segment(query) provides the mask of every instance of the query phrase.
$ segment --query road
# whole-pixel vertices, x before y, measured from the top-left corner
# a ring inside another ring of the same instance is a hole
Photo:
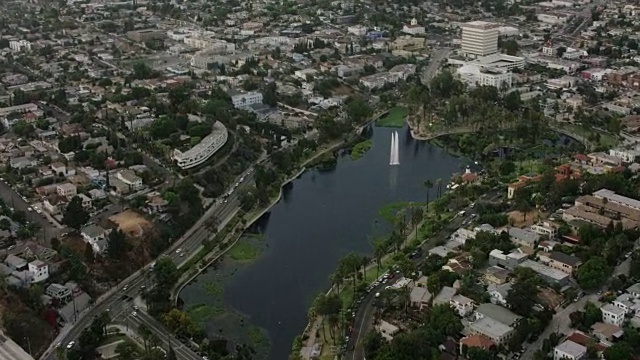
[[[94,317],[107,310],[114,309],[114,318],[122,314],[128,301],[127,297],[134,298],[141,294],[141,286],[149,287],[151,283],[149,272],[149,264],[122,282],[116,287],[99,298],[91,309],[85,312],[72,326],[63,328],[53,344],[59,342],[64,345],[78,338],[82,331],[89,326]],[[224,202],[218,202],[211,207],[182,238],[175,242],[162,256],[167,256],[179,265],[185,262],[188,256],[200,250],[203,241],[212,237],[214,233],[206,224],[212,217],[218,220],[218,230],[222,228],[225,223],[234,216],[239,207],[238,192],[236,191]],[[180,342],[156,321],[154,331],[159,338],[166,338],[174,345]],[[198,355],[186,348],[176,353],[179,359],[201,359]],[[40,359],[55,360],[55,354],[51,347]],[[245,177],[240,186],[245,186],[253,181],[251,174],[244,173]],[[137,311],[140,317],[146,317],[142,311]],[[176,249],[182,249],[178,253]]]
[[[421,76],[421,80],[423,84],[428,84],[431,80],[437,73],[441,66],[441,62],[449,56],[452,50],[446,47],[444,48],[436,48],[431,57],[429,63],[426,68],[423,69]]]
[[[49,222],[48,219],[34,211],[28,211],[28,208],[32,206],[24,200],[21,195],[12,189],[8,184],[3,181],[0,181],[0,194],[6,205],[20,211],[23,211],[27,216],[28,221],[37,223],[42,230],[42,235],[44,240],[43,245],[49,247],[51,238],[58,237],[67,230],[59,228]]]
[[[381,284],[366,295],[363,300],[361,305],[357,311],[354,320],[354,331],[349,341],[348,348],[354,350],[348,350],[345,358],[352,360],[363,360],[365,355],[362,340],[368,331],[373,328],[373,317],[375,313],[375,305],[374,307],[375,294],[390,284]],[[422,263],[428,255],[428,252],[438,240],[449,237],[451,233],[468,221],[473,218],[475,213],[473,208],[469,207],[462,209],[466,212],[465,216],[456,216],[449,224],[446,229],[442,230],[437,236],[423,244],[423,256],[415,261],[418,263]],[[500,193],[494,190],[482,196],[481,200],[490,202],[495,201],[500,197]]]

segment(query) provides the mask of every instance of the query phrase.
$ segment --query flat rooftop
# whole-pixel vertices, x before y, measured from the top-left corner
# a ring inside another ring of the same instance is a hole
[[[227,132],[226,128],[220,121],[216,121],[213,126],[211,133],[203,139],[197,144],[187,151],[176,154],[176,157],[181,158],[187,158],[199,154],[217,140],[222,135]]]

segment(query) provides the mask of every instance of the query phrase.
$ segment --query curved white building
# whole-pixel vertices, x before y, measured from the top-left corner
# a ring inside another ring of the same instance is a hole
[[[174,150],[172,158],[176,161],[178,166],[183,169],[189,169],[201,165],[206,161],[225,144],[228,138],[228,132],[225,126],[221,123],[218,120],[213,126],[212,132],[193,147],[187,151],[183,152],[175,148]]]

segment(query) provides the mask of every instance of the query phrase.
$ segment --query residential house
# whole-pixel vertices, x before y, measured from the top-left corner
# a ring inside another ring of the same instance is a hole
[[[456,294],[457,290],[456,289],[452,287],[444,286],[440,291],[434,298],[433,301],[433,305],[449,304],[451,300]]]
[[[432,295],[427,289],[426,287],[414,286],[410,293],[410,303],[411,307],[417,308],[421,310],[429,306]]]
[[[92,206],[92,199],[87,196],[84,194],[81,193],[77,195],[81,200],[83,208],[86,209],[90,209]]]
[[[87,226],[81,230],[81,234],[85,242],[91,244],[94,249],[95,253],[101,253],[104,249],[104,245],[107,233],[103,228],[97,225],[92,225]]]
[[[491,266],[484,271],[483,278],[484,283],[488,285],[500,285],[504,284],[508,282],[511,275],[510,271],[500,267],[496,266]]]
[[[526,267],[531,269],[539,275],[541,279],[550,284],[557,284],[563,286],[567,284],[570,279],[570,275],[562,271],[552,268],[549,266],[530,260],[527,260],[520,264],[521,267]]]
[[[495,249],[490,252],[489,257],[489,264],[492,266],[500,266],[509,270],[512,270],[527,260],[528,255],[518,250],[515,250],[508,254],[504,254],[501,250]]]
[[[465,337],[460,340],[460,353],[462,354],[466,353],[466,349],[473,348],[479,348],[484,350],[489,351],[493,348],[495,348],[495,343],[488,338],[482,335],[471,335]]]
[[[587,349],[585,346],[581,345],[569,340],[567,340],[562,343],[558,345],[554,348],[554,360],[581,360],[586,357]]]
[[[495,285],[489,286],[488,290],[490,297],[490,301],[494,304],[503,306],[507,306],[507,298],[508,294],[512,287],[512,283],[504,283],[504,284],[496,286]]]
[[[516,244],[522,246],[527,246],[533,248],[535,248],[540,239],[540,235],[531,230],[518,228],[514,227],[510,227],[508,231],[509,236],[511,241]]]
[[[49,269],[47,264],[40,260],[34,260],[28,264],[28,269],[32,276],[32,282],[36,283],[44,281],[49,278]]]
[[[70,300],[72,295],[70,289],[62,285],[54,283],[46,287],[45,294],[55,299],[63,304]]]
[[[27,261],[19,257],[12,254],[9,254],[5,259],[5,264],[13,271],[22,271],[27,269]]]
[[[118,172],[116,176],[117,178],[128,186],[129,186],[131,190],[136,191],[141,188],[142,188],[143,184],[142,178],[136,175],[134,171],[129,169],[125,169]]]
[[[550,253],[548,257],[549,261],[547,265],[553,268],[564,272],[568,274],[572,274],[582,263],[582,262],[579,258],[575,256],[562,253],[562,252],[555,251]]]
[[[640,301],[629,294],[621,294],[614,300],[612,304],[617,307],[621,309],[625,312],[625,315],[629,315],[631,316],[636,314],[640,309]]]
[[[460,316],[464,317],[472,313],[474,309],[475,303],[472,299],[461,295],[456,295],[451,298],[450,303],[451,307],[456,310],[456,311]]]
[[[399,327],[388,322],[384,320],[380,320],[380,322],[376,327],[376,328],[383,338],[388,341],[391,341],[396,334],[400,331]]]
[[[597,322],[591,326],[592,334],[602,342],[609,342],[617,340],[621,338],[624,334],[624,330],[620,327],[612,324],[608,324],[601,322]]]
[[[51,169],[57,177],[59,175],[63,176],[66,175],[66,165],[63,163],[59,162],[55,162],[50,165]]]
[[[77,187],[74,185],[70,183],[65,183],[57,185],[56,189],[56,193],[61,196],[68,198],[70,198],[76,195],[77,195]]]
[[[48,196],[43,200],[42,204],[45,211],[52,215],[56,215],[60,213],[61,211],[60,205],[63,205],[64,203],[61,197],[61,196],[54,194]]]
[[[486,337],[498,345],[506,344],[513,335],[516,330],[512,327],[504,324],[490,317],[483,317],[469,324],[469,332],[473,335],[481,335]]]
[[[518,324],[522,317],[514,313],[510,310],[504,307],[490,303],[486,303],[479,305],[475,311],[474,315],[476,319],[487,318],[491,318],[500,322],[505,325],[514,327]]]
[[[627,288],[626,291],[631,295],[636,298],[640,298],[640,283],[636,283]]]
[[[600,309],[602,313],[603,322],[609,324],[620,326],[624,323],[625,315],[625,311],[618,307],[611,304],[604,304]]]
[[[93,200],[103,199],[106,198],[106,192],[100,189],[93,189],[89,191],[88,190],[89,197]]]

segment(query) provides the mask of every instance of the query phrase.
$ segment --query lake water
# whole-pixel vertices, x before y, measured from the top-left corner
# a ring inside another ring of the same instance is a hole
[[[329,275],[334,271],[339,260],[350,252],[364,253],[370,256],[372,252],[371,235],[386,230],[378,212],[384,205],[399,201],[424,201],[427,192],[422,183],[427,179],[434,181],[440,177],[445,185],[453,173],[458,172],[471,161],[453,157],[440,148],[412,139],[407,128],[398,129],[400,166],[389,167],[391,135],[394,129],[373,128],[373,148],[360,159],[354,162],[348,155],[339,159],[335,170],[324,172],[308,170],[286,190],[283,199],[272,209],[271,213],[257,224],[262,235],[261,256],[249,264],[227,263],[218,269],[208,271],[184,289],[181,296],[187,308],[202,304],[221,304],[237,313],[201,319],[210,333],[234,337],[236,331],[244,332],[244,339],[257,339],[258,328],[268,335],[270,346],[268,353],[259,356],[273,360],[285,360],[289,354],[294,337],[302,332],[308,321],[307,310],[316,295],[330,286]]]

